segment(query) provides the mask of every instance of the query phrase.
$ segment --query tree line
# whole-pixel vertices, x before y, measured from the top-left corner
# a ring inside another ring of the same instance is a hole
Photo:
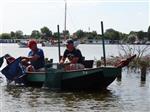
[[[104,38],[113,41],[120,41],[124,43],[132,43],[136,41],[144,42],[149,41],[150,41],[150,27],[149,25],[147,32],[141,31],[132,31],[128,34],[117,31],[111,28],[106,30],[104,33]],[[4,33],[0,34],[0,39],[31,39],[29,38],[49,40],[52,39],[50,38],[57,39],[57,32],[53,32],[47,27],[45,26],[41,28],[39,32],[39,30],[33,30],[30,35],[27,35],[23,33],[24,32],[20,30],[14,31],[16,32],[12,31],[9,33]],[[71,35],[69,31],[67,30],[65,31],[63,31],[59,34],[61,35],[61,39],[71,38],[84,39],[101,39],[102,37],[99,33],[98,35],[96,31],[86,32],[82,30],[78,30]]]

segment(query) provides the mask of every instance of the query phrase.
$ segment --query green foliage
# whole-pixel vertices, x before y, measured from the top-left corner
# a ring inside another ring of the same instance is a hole
[[[150,25],[147,32],[140,31],[136,32],[138,31],[132,31],[128,34],[122,33],[115,30],[111,28],[106,30],[106,32],[104,34],[105,39],[108,39],[112,41],[112,42],[114,41],[119,42],[121,39],[121,42],[126,43],[132,43],[136,40],[138,39],[138,40],[142,42],[146,42],[148,39],[150,42]],[[45,26],[41,28],[40,31],[36,30],[33,30],[31,33],[31,37],[36,39],[40,39],[40,36],[42,39],[49,40],[53,37],[53,38],[57,38],[57,32],[55,32],[52,36],[52,31],[50,31],[48,27]],[[97,34],[97,32],[96,31],[88,32],[84,32],[84,31],[80,29],[81,30],[77,30],[74,34],[73,32],[73,38],[77,38],[81,40],[92,39],[101,39],[101,34]],[[20,30],[19,30],[15,32],[13,31],[11,31],[9,35],[9,33],[4,33],[0,35],[0,38],[7,39],[24,39],[29,37],[22,34],[24,33]],[[60,36],[63,38],[64,38],[64,34],[66,38],[71,37],[70,33],[67,29],[66,31],[60,32]]]
[[[15,32],[11,31],[10,34],[11,38],[16,38],[16,37],[15,34],[16,36]]]
[[[115,40],[120,40],[120,36],[118,31],[116,31],[113,29],[107,29],[105,33],[104,34],[104,35],[106,39]]]
[[[139,40],[144,40],[145,35],[143,31],[139,31],[138,33],[137,31],[137,36]]]
[[[120,37],[120,39],[122,42],[123,43],[127,43],[128,39],[128,34],[123,33],[119,33]]]
[[[56,40],[58,36],[58,33],[56,32],[54,32],[53,36]]]
[[[77,37],[77,38],[81,38],[85,36],[85,32],[84,34],[83,30],[79,30],[75,32],[75,33]]]
[[[16,31],[15,36],[17,39],[22,39],[23,37],[23,32],[21,30],[17,30],[19,31]]]
[[[41,36],[40,32],[37,30],[33,30],[31,34],[31,37],[37,39],[39,39]]]
[[[52,31],[50,31],[48,27],[44,26],[44,27],[39,30],[41,30],[42,38],[46,40],[49,40],[52,35]]]
[[[97,35],[97,32],[95,31],[91,31],[93,32],[86,32],[85,34],[87,38],[88,36],[88,39],[96,39]]]
[[[137,39],[136,40],[144,42],[148,40],[147,32],[140,31],[134,32],[136,31],[132,31],[130,32],[128,37],[131,38],[129,37],[133,36]],[[128,43],[130,40],[131,39],[128,39]]]
[[[0,36],[1,39],[11,39],[11,37],[9,33],[2,33]]]
[[[135,42],[136,40],[136,35],[132,34],[128,36],[128,38],[127,42],[131,44]]]
[[[137,35],[137,32],[133,31],[130,31],[129,35],[132,34]]]
[[[94,38],[95,37],[97,36],[97,32],[96,31],[92,31],[91,34]]]

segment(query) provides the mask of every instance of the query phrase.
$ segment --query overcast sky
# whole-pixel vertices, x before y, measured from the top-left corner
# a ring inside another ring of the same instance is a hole
[[[105,30],[111,28],[121,32],[128,33],[131,31],[147,31],[148,27],[150,24],[150,0],[66,0],[67,2],[67,30],[68,30],[72,33],[80,29],[84,31],[96,31],[101,34],[101,29],[100,22],[103,21],[104,23],[104,28]],[[10,31],[22,30],[25,34],[30,34],[34,30],[40,30],[43,26],[47,26],[51,31],[56,32],[57,30],[57,26],[59,23],[61,32],[64,28],[64,16],[65,4],[64,0],[0,0],[0,33],[5,32],[10,33]]]

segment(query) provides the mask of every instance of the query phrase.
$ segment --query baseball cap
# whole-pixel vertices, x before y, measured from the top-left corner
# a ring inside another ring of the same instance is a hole
[[[37,42],[35,40],[31,40],[28,42],[28,46],[29,48],[33,46],[33,45],[37,45]]]
[[[74,44],[73,40],[72,39],[68,39],[66,42],[66,45],[70,44]]]

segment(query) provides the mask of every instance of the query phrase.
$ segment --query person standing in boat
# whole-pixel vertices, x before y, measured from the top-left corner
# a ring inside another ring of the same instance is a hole
[[[22,64],[26,66],[26,70],[31,72],[32,71],[40,71],[44,69],[45,64],[45,60],[43,59],[45,59],[43,50],[37,47],[37,42],[34,40],[30,40],[28,43],[28,47],[32,50],[28,53],[28,57],[22,57]]]
[[[60,61],[60,64],[64,64],[64,63],[66,60],[67,58],[69,60],[70,64],[65,67],[66,70],[74,70],[83,69],[84,67],[83,63],[82,65],[83,59],[83,55],[82,57],[81,51],[74,46],[74,43],[72,39],[68,39],[66,42],[66,50],[65,50],[63,55]]]

